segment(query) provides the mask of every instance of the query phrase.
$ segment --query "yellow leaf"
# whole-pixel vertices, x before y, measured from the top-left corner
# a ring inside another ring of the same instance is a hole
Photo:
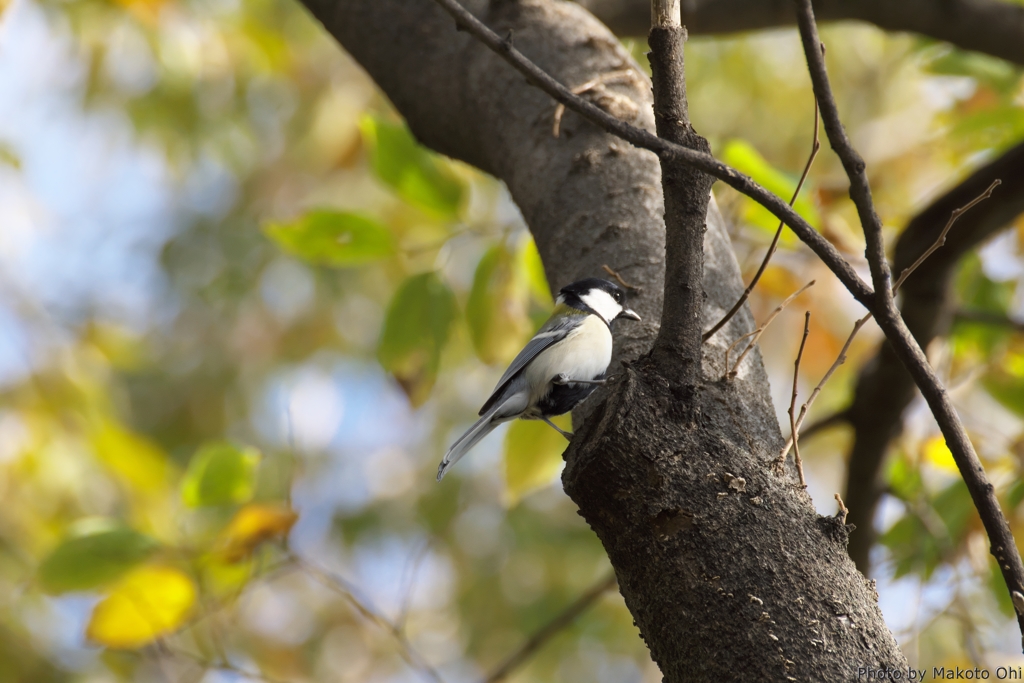
[[[224,559],[230,562],[237,562],[249,556],[259,544],[268,540],[286,535],[298,519],[298,514],[284,505],[252,503],[240,509],[221,534]]]
[[[514,506],[526,494],[549,483],[559,470],[562,463],[562,454],[568,445],[566,439],[552,428],[541,421],[528,420],[516,420],[510,427],[505,438],[504,462],[506,486],[503,500],[508,507]],[[571,415],[562,415],[551,420],[561,428],[567,430],[571,429]]]
[[[190,578],[178,569],[151,565],[141,567],[126,575],[94,609],[86,631],[87,638],[98,644],[117,649],[135,649],[176,630],[183,624],[196,600],[196,590]]]
[[[922,453],[926,461],[936,467],[942,470],[953,473],[960,473],[952,454],[945,441],[943,435],[936,435],[925,442],[922,447]]]
[[[131,486],[143,492],[159,492],[163,490],[169,478],[171,467],[166,454],[159,446],[142,436],[130,431],[113,421],[104,419],[93,428],[90,435],[91,444],[97,458]]]

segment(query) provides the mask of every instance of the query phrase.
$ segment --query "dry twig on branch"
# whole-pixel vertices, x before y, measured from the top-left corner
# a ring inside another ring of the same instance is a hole
[[[806,311],[802,337],[794,364],[793,383],[790,406],[788,411],[793,439],[794,458],[801,487],[807,488],[799,449],[795,416],[796,412],[795,407],[798,394],[798,386],[800,366],[805,346],[809,333],[810,311]]]
[[[746,302],[762,276],[776,251],[785,223],[781,220],[769,247],[757,271],[744,291],[730,310],[709,330],[703,334],[702,338],[705,343],[730,321]],[[815,100],[814,113],[814,131],[811,151],[789,204],[793,207],[820,148],[819,131],[819,109]]]
[[[729,379],[735,377],[742,362],[758,341],[766,329],[783,310],[795,299],[801,294],[816,283],[813,279],[784,300],[781,304],[774,309],[760,326],[753,331],[738,338],[726,349],[724,363],[727,369],[729,365],[729,357],[732,350],[742,341],[749,338],[750,340],[743,350],[732,369],[728,371],[723,379]]]

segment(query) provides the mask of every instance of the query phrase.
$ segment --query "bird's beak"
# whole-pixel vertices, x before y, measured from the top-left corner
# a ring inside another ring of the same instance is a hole
[[[622,318],[627,318],[636,321],[641,321],[641,317],[636,313],[630,309],[626,308],[628,309],[623,309],[617,317]]]

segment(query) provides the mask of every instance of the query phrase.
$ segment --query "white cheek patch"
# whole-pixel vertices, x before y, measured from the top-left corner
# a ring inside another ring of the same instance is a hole
[[[580,297],[583,302],[609,323],[622,311],[622,306],[608,293],[603,290],[598,289],[594,289]]]

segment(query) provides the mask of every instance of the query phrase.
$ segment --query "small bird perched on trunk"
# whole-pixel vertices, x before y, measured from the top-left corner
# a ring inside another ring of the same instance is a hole
[[[602,383],[611,360],[612,348],[611,324],[620,317],[640,321],[637,314],[625,306],[625,291],[615,283],[599,278],[587,278],[561,288],[553,314],[512,362],[479,412],[480,419],[451,446],[439,465],[437,476],[439,482],[450,467],[500,424],[517,418],[542,420],[568,438],[572,435],[558,428],[549,418],[569,412]]]

